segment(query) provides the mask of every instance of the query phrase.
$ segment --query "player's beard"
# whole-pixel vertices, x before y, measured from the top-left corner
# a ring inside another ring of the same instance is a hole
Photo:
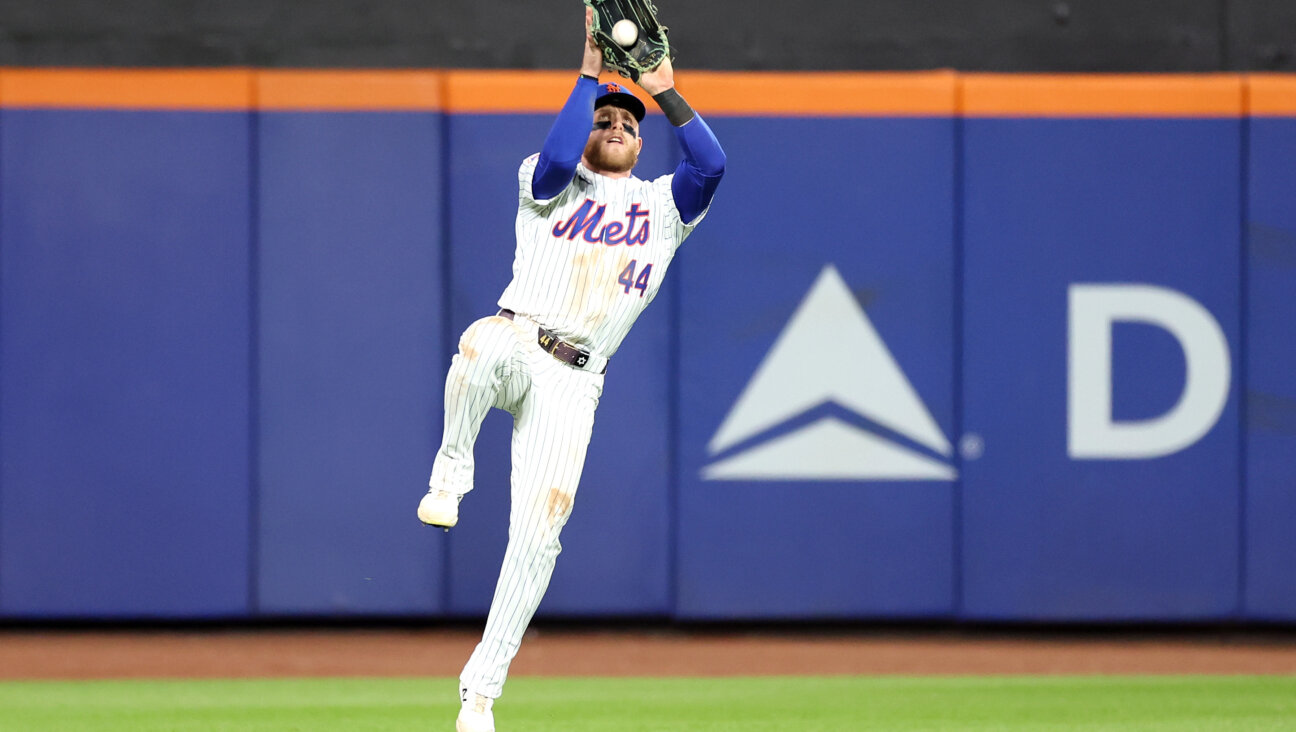
[[[637,162],[638,151],[636,146],[629,144],[614,146],[591,139],[587,144],[584,156],[594,169],[613,173],[626,173],[633,169]]]

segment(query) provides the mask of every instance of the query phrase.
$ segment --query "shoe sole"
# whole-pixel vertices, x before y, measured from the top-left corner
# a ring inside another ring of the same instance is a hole
[[[420,518],[420,520],[424,525],[432,527],[441,528],[448,533],[451,527],[452,527],[456,524],[446,524],[436,523],[424,521]]]

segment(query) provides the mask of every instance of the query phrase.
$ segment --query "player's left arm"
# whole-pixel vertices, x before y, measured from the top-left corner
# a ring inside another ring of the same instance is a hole
[[[651,95],[673,126],[684,155],[672,180],[672,195],[682,222],[690,223],[696,220],[709,206],[725,170],[726,156],[714,134],[706,123],[685,101],[674,88],[673,69],[667,57],[656,69],[641,75],[638,84]]]

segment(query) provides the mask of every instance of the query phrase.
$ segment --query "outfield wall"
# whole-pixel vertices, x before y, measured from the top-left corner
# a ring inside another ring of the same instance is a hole
[[[611,364],[584,478],[542,615],[689,619],[926,619],[1092,621],[1296,621],[1296,376],[1296,76],[1005,76],[928,72],[908,74],[681,74],[681,90],[706,116],[728,153],[729,169],[706,222],[685,245],[662,291]],[[572,81],[569,72],[0,71],[0,618],[44,619],[479,616],[488,606],[506,532],[509,417],[493,412],[478,447],[478,486],[448,536],[413,518],[439,437],[442,379],[460,331],[491,309],[510,275],[517,164],[539,146]],[[664,119],[647,119],[641,177],[668,173],[679,155]]]

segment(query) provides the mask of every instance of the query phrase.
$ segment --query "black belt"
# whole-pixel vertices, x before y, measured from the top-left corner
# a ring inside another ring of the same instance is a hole
[[[559,339],[552,333],[537,325],[539,346],[555,358],[574,367],[583,369],[590,359],[590,353]],[[513,321],[516,313],[508,309],[501,309],[497,315]],[[606,372],[606,365],[601,373]]]

